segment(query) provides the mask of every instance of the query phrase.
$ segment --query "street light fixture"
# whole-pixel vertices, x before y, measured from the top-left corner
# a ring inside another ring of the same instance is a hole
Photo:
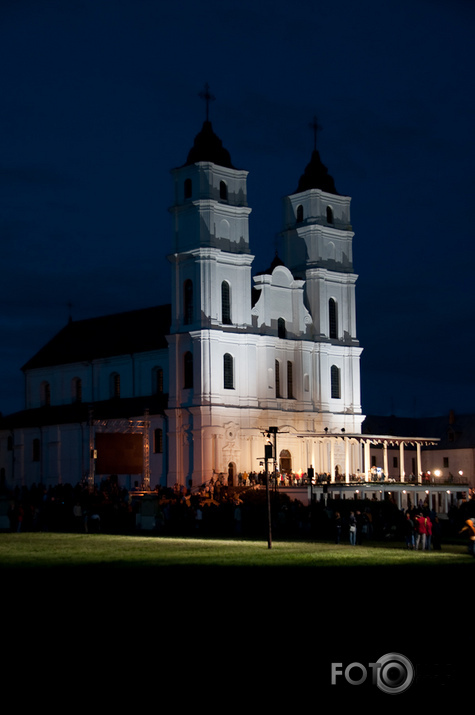
[[[265,477],[266,485],[267,508],[268,526],[268,549],[272,548],[271,517],[270,493],[269,482],[269,468],[268,464],[270,460],[274,462],[274,472],[277,461],[276,457],[277,453],[276,440],[276,436],[278,431],[278,427],[272,426],[268,430],[261,432],[266,440],[264,451]],[[271,435],[275,436],[272,444]]]

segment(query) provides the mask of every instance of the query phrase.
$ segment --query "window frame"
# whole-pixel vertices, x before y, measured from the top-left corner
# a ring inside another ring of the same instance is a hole
[[[227,183],[223,180],[221,180],[219,186],[219,196],[221,201],[228,201],[228,188]]]
[[[332,297],[330,297],[328,303],[329,329],[329,338],[337,340],[338,338],[338,308],[337,301]]]
[[[280,369],[280,361],[277,359],[275,359],[274,368],[275,366],[275,394],[276,398],[282,398],[281,390]]]
[[[289,360],[287,362],[287,399],[294,399],[294,385],[293,366],[293,362]]]
[[[222,325],[232,325],[231,302],[231,286],[227,280],[223,280],[221,284],[221,309]]]
[[[341,399],[341,372],[340,368],[336,365],[332,365],[330,373],[331,381],[331,399]]]
[[[224,389],[229,390],[235,390],[234,373],[234,359],[233,355],[229,353],[225,353],[223,356],[223,385]]]

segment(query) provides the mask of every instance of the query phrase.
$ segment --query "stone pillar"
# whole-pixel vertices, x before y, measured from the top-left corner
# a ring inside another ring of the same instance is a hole
[[[371,441],[367,440],[364,443],[364,463],[365,481],[369,481],[369,476],[371,467],[370,460],[370,442]]]
[[[387,442],[383,442],[383,469],[385,477],[388,477],[388,447]]]
[[[404,442],[401,441],[399,446],[400,456],[399,454],[400,463],[399,467],[400,475],[400,481],[403,482],[405,481],[404,472]]]
[[[350,443],[347,437],[344,438],[345,452],[345,479],[346,483],[349,483],[350,479]]]
[[[421,466],[421,446],[419,442],[416,443],[417,455],[417,482],[419,485],[422,481],[421,476],[422,469]]]
[[[332,438],[330,441],[330,481],[333,483],[335,480],[335,469],[334,448],[335,442]]]

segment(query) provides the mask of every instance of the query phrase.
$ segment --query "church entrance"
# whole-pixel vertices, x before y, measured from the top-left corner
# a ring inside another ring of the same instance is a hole
[[[292,460],[290,452],[287,450],[281,450],[279,457],[279,468],[280,472],[286,474],[290,474],[292,470]]]
[[[228,465],[228,486],[234,486],[235,484],[236,469],[236,465],[232,462],[231,461]]]

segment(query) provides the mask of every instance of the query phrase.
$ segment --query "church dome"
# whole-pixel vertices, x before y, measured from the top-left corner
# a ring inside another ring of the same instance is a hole
[[[283,260],[279,257],[277,252],[276,252],[273,260],[269,267],[265,270],[261,271],[255,275],[272,275],[273,272],[275,268],[279,266],[283,266],[285,267]]]
[[[329,174],[327,168],[322,162],[318,150],[314,149],[310,161],[306,167],[299,181],[298,187],[295,193],[300,193],[312,189],[319,189],[329,193],[338,195],[333,178]]]
[[[222,142],[213,130],[211,122],[207,120],[203,124],[201,131],[196,135],[193,146],[189,152],[185,166],[193,164],[202,161],[207,161],[228,168],[235,168],[232,164],[229,152],[223,147]]]

